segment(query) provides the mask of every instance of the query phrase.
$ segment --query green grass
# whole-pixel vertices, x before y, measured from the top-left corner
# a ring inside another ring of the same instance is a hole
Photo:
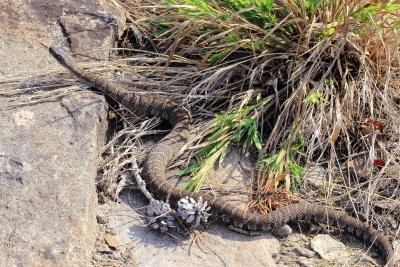
[[[198,152],[197,156],[201,161],[179,172],[178,175],[182,175],[190,173],[192,174],[191,178],[186,181],[180,188],[192,191],[198,191],[210,172],[217,162],[220,167],[232,146],[241,143],[244,151],[255,149],[260,155],[262,152],[262,139],[257,127],[257,123],[259,119],[259,115],[266,111],[270,107],[271,97],[260,99],[255,104],[249,104],[245,106],[229,112],[223,112],[215,115],[218,121],[215,125],[209,132],[210,136],[207,140],[207,147]]]

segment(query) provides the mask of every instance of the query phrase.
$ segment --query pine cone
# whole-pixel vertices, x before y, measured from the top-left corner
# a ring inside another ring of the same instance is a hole
[[[173,216],[173,212],[169,205],[169,204],[166,203],[161,201],[155,200],[150,202],[150,203],[147,207],[147,212],[148,216],[150,229],[151,228],[155,230],[159,230],[163,233],[167,232],[169,229],[175,227],[175,219]]]
[[[203,202],[202,197],[199,198],[197,202],[194,198],[186,197],[179,200],[177,214],[184,220],[189,224],[193,224],[197,226],[202,222],[207,222],[208,218],[211,215],[207,212],[212,208],[208,206],[207,207],[207,202]]]

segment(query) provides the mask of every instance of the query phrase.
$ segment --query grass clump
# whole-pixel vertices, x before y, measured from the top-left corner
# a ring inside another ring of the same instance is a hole
[[[323,163],[328,170],[337,169],[342,180],[335,180],[333,172],[329,174],[330,185],[323,194],[327,197],[334,195],[347,195],[353,211],[378,224],[385,224],[375,211],[376,203],[384,201],[399,203],[399,195],[396,189],[400,184],[400,175],[398,137],[400,131],[398,122],[400,74],[399,17],[400,1],[374,1],[358,0],[354,1],[284,0],[277,1],[259,0],[216,0],[212,1],[194,0],[168,0],[144,5],[137,2],[131,14],[136,16],[132,24],[135,29],[135,36],[151,36],[149,43],[170,57],[164,67],[177,67],[172,58],[179,57],[196,64],[194,73],[180,76],[180,82],[187,82],[187,89],[178,92],[186,95],[185,102],[192,112],[195,124],[220,114],[213,130],[204,132],[199,138],[206,140],[203,149],[198,152],[199,163],[186,170],[196,173],[184,187],[191,190],[198,190],[212,166],[222,161],[229,149],[240,141],[246,148],[255,150],[257,155],[257,179],[253,190],[259,193],[275,190],[297,191],[306,162]],[[259,109],[255,118],[254,103],[243,105],[237,98],[249,91],[256,91],[261,99],[270,99],[267,109]],[[247,141],[250,135],[253,141],[258,132],[257,142]],[[379,131],[372,126],[380,123]],[[149,15],[149,10],[155,8],[155,12]],[[138,9],[145,15],[139,17]],[[362,162],[360,171],[358,161]]]

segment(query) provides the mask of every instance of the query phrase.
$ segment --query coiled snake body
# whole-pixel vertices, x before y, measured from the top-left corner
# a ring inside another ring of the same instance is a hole
[[[319,223],[327,222],[357,236],[368,240],[382,252],[388,267],[394,267],[394,253],[390,242],[381,232],[358,220],[346,214],[322,206],[303,203],[293,204],[266,214],[257,214],[245,211],[213,195],[188,192],[177,189],[166,180],[166,174],[165,170],[169,162],[188,139],[190,119],[187,111],[175,103],[159,96],[143,95],[125,89],[100,76],[86,72],[77,65],[71,56],[56,48],[50,46],[49,51],[58,62],[83,81],[108,95],[122,104],[128,109],[136,110],[161,117],[171,123],[173,127],[170,133],[155,145],[149,153],[145,161],[143,174],[150,192],[159,199],[165,199],[169,194],[171,206],[187,195],[197,200],[201,196],[211,206],[212,216],[220,216],[224,222],[246,230],[270,230],[285,223],[302,219]]]

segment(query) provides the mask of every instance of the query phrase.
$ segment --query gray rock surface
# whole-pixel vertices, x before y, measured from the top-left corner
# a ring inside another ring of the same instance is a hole
[[[105,0],[61,0],[57,1],[45,0],[6,0],[0,2],[0,75],[12,74],[31,71],[38,71],[47,66],[59,66],[46,52],[40,43],[44,43],[48,45],[67,48],[75,52],[86,50],[105,49],[113,47],[115,36],[120,35],[125,28],[125,17]],[[89,54],[90,57],[99,58],[108,58],[108,51],[98,51]]]
[[[0,112],[0,241],[0,266],[47,266],[57,264],[64,266],[79,265],[87,265],[91,255],[96,233],[95,221],[97,200],[94,180],[97,173],[97,153],[105,135],[106,106],[102,97],[87,93],[67,96],[58,102],[50,102],[32,106],[28,106]]]
[[[277,253],[280,246],[279,241],[271,235],[267,233],[262,233],[258,236],[248,236],[234,232],[228,230],[226,226],[214,223],[211,223],[206,230],[201,230],[195,235],[190,238],[185,238],[178,234],[172,233],[175,237],[150,230],[146,225],[146,221],[143,215],[144,210],[142,208],[148,203],[143,198],[138,190],[137,191],[124,192],[121,197],[123,203],[108,202],[100,207],[101,212],[108,214],[110,219],[109,227],[116,229],[123,257],[127,259],[132,258],[137,266],[157,266],[174,267],[199,266],[276,266],[275,262],[272,256]],[[103,253],[98,255],[96,260],[110,263]],[[131,208],[127,203],[130,203]],[[128,264],[128,261],[123,264]]]
[[[10,99],[0,96],[0,266],[89,266],[96,237],[96,224],[97,202],[95,183],[98,169],[98,154],[104,143],[107,124],[107,108],[104,98],[89,92],[74,93],[55,100],[50,100],[35,104],[9,108],[3,103],[10,103]],[[38,73],[51,66],[60,67],[40,43],[71,49],[75,51],[87,49],[100,49],[112,47],[115,35],[120,34],[124,25],[123,16],[105,0],[63,0],[57,1],[41,0],[0,1],[0,78],[17,74],[29,81],[29,73]],[[109,53],[102,52],[91,54],[92,57],[105,58]],[[40,81],[31,80],[37,96],[41,88],[37,86]],[[7,84],[0,84],[0,90],[8,91]],[[19,100],[24,97],[29,99],[29,95],[19,96]],[[117,23],[122,27],[117,30]]]
[[[251,182],[250,172],[253,167],[248,157],[243,156],[236,148],[232,148],[222,164],[219,168],[216,165],[210,172],[207,181],[214,183],[207,185],[222,198],[230,202],[235,205],[239,205],[244,209],[249,201],[248,193],[248,189]]]

